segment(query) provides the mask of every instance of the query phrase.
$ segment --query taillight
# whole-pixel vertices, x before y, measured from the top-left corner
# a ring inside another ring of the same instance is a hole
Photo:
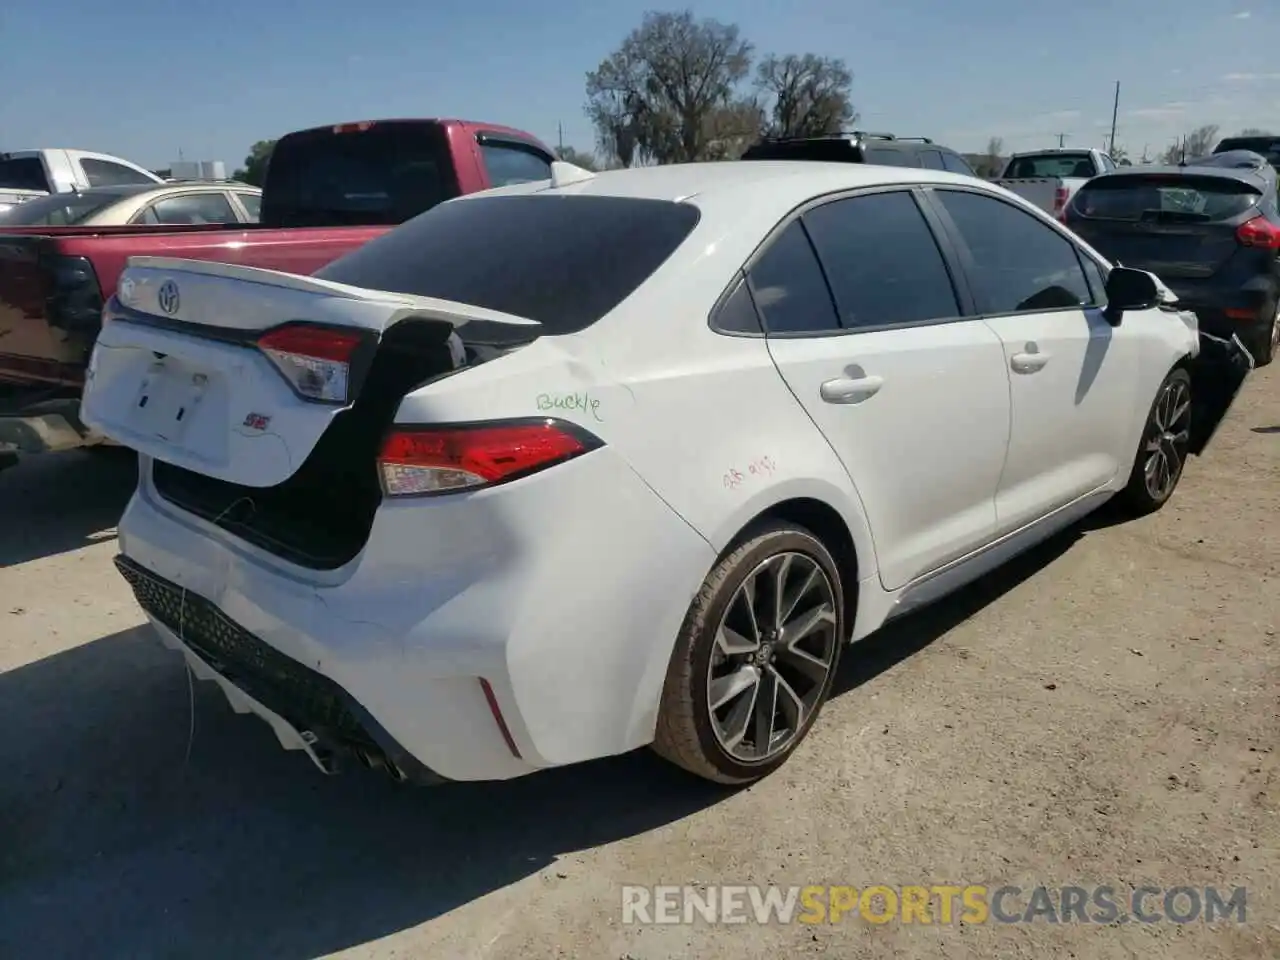
[[[577,426],[549,418],[468,426],[395,427],[384,442],[378,459],[384,493],[389,497],[416,496],[470,490],[491,486],[529,475],[574,458],[601,446],[600,440]]]
[[[1237,239],[1241,245],[1259,248],[1280,250],[1280,227],[1267,220],[1265,216],[1260,215],[1240,225],[1237,231]]]
[[[1058,186],[1055,190],[1053,214],[1055,218],[1062,222],[1065,222],[1065,210],[1069,194],[1068,189],[1064,186]]]
[[[50,255],[43,260],[48,283],[45,302],[46,318],[50,326],[68,331],[95,336],[100,326],[103,304],[102,291],[92,263],[88,258],[80,256]]]
[[[331,403],[345,403],[349,401],[352,360],[365,338],[361,332],[297,324],[282,326],[265,334],[256,341],[258,348],[266,355],[299,395],[306,399]]]

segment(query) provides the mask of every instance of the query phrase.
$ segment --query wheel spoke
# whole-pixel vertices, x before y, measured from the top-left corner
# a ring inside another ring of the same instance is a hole
[[[809,573],[798,589],[794,591],[785,604],[782,616],[779,625],[779,630],[790,619],[799,602],[813,587],[820,580],[820,572],[818,567],[815,565],[810,567]]]
[[[781,631],[784,620],[784,600],[786,589],[786,584],[793,560],[793,554],[785,554],[773,562],[774,574],[772,589],[773,613],[771,626],[774,631]]]
[[[732,672],[712,681],[709,691],[709,701],[710,709],[715,712],[746,691],[759,683],[759,671],[751,664],[745,664]]]
[[[766,671],[760,678],[754,705],[754,721],[753,738],[757,756],[764,757],[769,753],[774,733],[778,699],[778,684],[774,671]]]
[[[756,597],[756,581],[757,573],[753,573],[742,584],[739,595],[746,609],[750,631],[750,637],[758,644],[761,639],[761,632],[758,622],[755,609]]]
[[[737,751],[745,738],[755,715],[755,705],[761,688],[758,683],[751,686],[749,696],[741,697],[731,709],[723,724],[724,746],[731,751]]]
[[[804,701],[780,673],[771,668],[769,670],[777,687],[778,693],[778,706],[792,732],[800,731],[805,719],[806,706]]]
[[[716,642],[719,649],[724,656],[732,656],[752,653],[759,649],[759,643],[739,633],[726,625],[722,625],[717,634]]]
[[[830,662],[820,658],[799,647],[793,645],[779,648],[777,652],[779,662],[793,669],[815,684],[823,683],[830,668]]]
[[[825,603],[818,606],[786,623],[782,629],[780,638],[783,646],[787,648],[793,648],[797,642],[812,634],[821,625],[835,623],[835,616],[833,606]]]
[[[1180,422],[1190,409],[1190,400],[1180,399],[1180,403],[1171,416],[1170,423],[1166,425],[1166,429],[1171,429]]]

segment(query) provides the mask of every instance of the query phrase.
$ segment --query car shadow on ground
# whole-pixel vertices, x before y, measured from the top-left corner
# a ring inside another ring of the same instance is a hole
[[[653,830],[715,804],[730,792],[691,778],[644,751],[504,783],[405,789],[359,767],[334,779],[321,776],[302,755],[282,752],[262,722],[233,714],[216,687],[187,681],[181,662],[141,626],[75,648],[0,675],[0,768],[6,771],[0,782],[0,956],[137,958],[162,957],[300,960],[348,948],[411,928],[559,862],[556,873],[573,874],[574,852]],[[944,601],[868,637],[844,663],[838,693],[862,686],[1061,556],[1082,533],[1082,528],[1065,533]]]
[[[137,483],[137,455],[123,448],[106,448],[93,452],[79,451],[22,458],[17,465],[0,471],[0,568],[59,554],[114,536],[115,527]]]

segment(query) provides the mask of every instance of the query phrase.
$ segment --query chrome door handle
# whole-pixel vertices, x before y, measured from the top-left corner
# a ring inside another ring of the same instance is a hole
[[[883,384],[883,378],[876,376],[867,376],[858,378],[837,378],[822,383],[820,389],[821,398],[828,403],[844,404],[861,402],[877,393]]]
[[[1017,373],[1033,373],[1043,369],[1050,359],[1050,354],[1041,352],[1027,353],[1015,353],[1010,359],[1010,366]]]

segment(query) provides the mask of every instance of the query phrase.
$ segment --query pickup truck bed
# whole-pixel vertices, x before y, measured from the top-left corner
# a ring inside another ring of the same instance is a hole
[[[147,225],[90,228],[0,226],[0,382],[8,410],[0,409],[0,467],[8,454],[48,452],[98,442],[79,425],[77,410],[87,361],[101,323],[101,312],[130,256],[154,256],[217,261],[307,275],[448,198],[514,182],[549,177],[553,153],[532,136],[507,127],[456,120],[392,120],[342,124],[290,134],[278,141],[263,190],[262,223],[159,227]]]

